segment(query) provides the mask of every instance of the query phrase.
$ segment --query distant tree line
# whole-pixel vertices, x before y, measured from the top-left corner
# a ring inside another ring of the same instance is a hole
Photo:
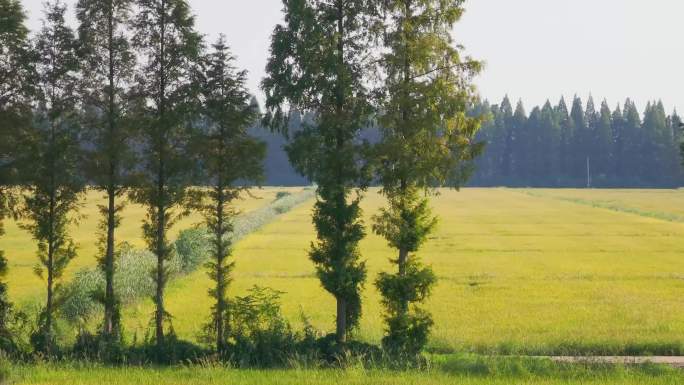
[[[507,96],[499,105],[491,105],[485,101],[474,107],[471,114],[489,116],[476,137],[488,146],[476,163],[476,171],[471,181],[471,185],[488,186],[603,187],[680,187],[684,181],[684,177],[678,151],[681,140],[681,120],[676,111],[668,115],[661,101],[646,104],[643,116],[634,102],[628,99],[624,104],[611,109],[605,101],[598,107],[590,96],[585,105],[579,97],[575,97],[569,109],[563,98],[555,106],[548,102],[541,107],[534,107],[528,115],[521,101],[514,108]]]
[[[49,359],[71,352],[106,361],[171,362],[192,358],[190,353],[217,354],[223,359],[252,361],[242,354],[247,350],[283,360],[284,352],[324,354],[336,361],[356,347],[368,352],[379,349],[353,340],[364,307],[362,294],[369,274],[359,244],[368,232],[360,206],[369,185],[379,185],[388,205],[372,218],[371,230],[386,239],[395,252],[391,270],[382,272],[374,283],[384,298],[386,333],[382,341],[382,353],[401,362],[415,363],[427,343],[433,320],[424,307],[437,277],[417,254],[432,232],[437,219],[429,210],[429,197],[436,187],[465,185],[484,146],[474,138],[484,118],[467,113],[476,100],[471,80],[480,70],[480,62],[462,56],[450,33],[463,12],[462,1],[418,0],[323,0],[283,1],[284,23],[275,27],[263,90],[267,94],[264,114],[246,88],[246,72],[236,68],[224,35],[207,48],[186,0],[79,0],[75,6],[78,28],[67,25],[67,6],[60,0],[46,1],[42,27],[32,38],[24,26],[25,16],[19,0],[0,0],[0,220],[14,215],[35,240],[37,255],[35,273],[45,281],[44,303],[30,326],[30,352]],[[335,298],[335,332],[323,338],[296,339],[278,313],[277,293],[257,288],[246,298],[229,296],[234,260],[230,241],[236,212],[233,204],[246,188],[263,183],[266,144],[248,129],[259,123],[277,134],[291,168],[317,186],[312,218],[317,234],[308,253],[323,288]],[[210,349],[177,340],[165,300],[175,250],[168,234],[174,223],[194,210],[203,215],[210,257],[206,267],[214,285],[208,293],[214,303],[204,329]],[[60,346],[59,316],[71,295],[64,274],[79,251],[70,234],[89,187],[106,196],[96,234],[98,268],[105,285],[89,294],[102,305],[101,321],[94,334],[82,330],[73,349]],[[149,275],[154,286],[151,332],[142,347],[126,346],[122,330],[120,298],[115,286],[122,246],[117,232],[126,202],[136,202],[146,209],[141,233],[154,263]],[[0,252],[0,350],[20,353],[13,321],[22,318],[8,300],[4,278],[8,271],[6,256]],[[265,318],[272,320],[270,330],[256,330]],[[364,127],[379,127],[364,137]]]
[[[648,103],[643,111],[630,100],[611,109],[604,101],[598,108],[591,97],[585,106],[581,98],[575,98],[569,107],[563,98],[555,105],[547,103],[540,107],[535,107],[528,113],[520,101],[514,109],[507,96],[499,105],[492,105],[487,100],[478,102],[469,107],[469,115],[485,117],[476,139],[485,145],[482,155],[476,161],[473,175],[467,186],[586,187],[588,183],[595,188],[632,187],[672,188],[684,185],[684,170],[681,166],[678,153],[682,138],[681,117],[674,111],[668,115],[660,101]],[[285,145],[285,139],[254,126],[251,130],[269,145],[265,163],[267,184],[301,185],[307,181],[282,161],[286,154],[280,148]],[[379,141],[379,129],[372,126],[360,131],[360,138],[372,142]],[[309,116],[296,116],[290,129],[295,132]]]

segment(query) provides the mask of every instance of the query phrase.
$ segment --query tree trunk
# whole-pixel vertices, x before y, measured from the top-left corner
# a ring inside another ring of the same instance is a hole
[[[216,273],[217,287],[216,342],[217,351],[222,354],[225,349],[224,316],[226,311],[226,305],[224,300],[225,280],[223,268],[225,258],[223,244],[224,225],[223,221],[224,213],[224,202],[223,187],[221,181],[222,178],[219,176],[218,196],[216,209],[217,223],[215,237],[217,256],[217,269]]]
[[[157,258],[156,284],[155,303],[156,307],[155,320],[156,344],[160,361],[162,358],[161,354],[164,340],[164,335],[163,322],[165,313],[163,291],[164,293],[164,273],[165,251],[164,238],[165,216],[163,204],[157,207],[158,212],[157,221],[157,246],[156,250]],[[159,193],[163,195],[163,185],[160,181],[159,186]]]
[[[156,341],[157,352],[159,362],[163,359],[162,349],[164,341],[163,321],[165,313],[163,300],[164,282],[165,236],[165,193],[164,189],[165,185],[165,169],[164,154],[165,138],[163,133],[166,123],[166,100],[165,96],[166,86],[165,59],[166,9],[166,0],[161,0],[160,29],[160,52],[159,71],[160,78],[159,93],[159,120],[161,135],[159,142],[159,156],[157,208],[157,243],[156,247],[157,261],[157,272],[156,276],[157,284],[155,297],[156,307],[155,319]]]
[[[406,268],[409,251],[402,247],[399,250],[398,262],[399,276],[403,278],[406,274]],[[402,299],[400,306],[401,311],[405,314],[408,310],[408,301]]]
[[[45,328],[44,332],[45,344],[45,353],[49,358],[52,353],[53,308],[54,298],[54,265],[55,243],[56,187],[54,163],[54,158],[50,163],[50,187],[49,220],[47,268],[47,294],[45,314]],[[51,151],[54,151],[56,130],[54,122],[51,122],[50,143]]]
[[[106,284],[104,302],[105,307],[104,322],[104,335],[111,337],[115,332],[116,327],[115,322],[116,303],[115,299],[113,278],[114,280],[114,235],[116,218],[115,217],[115,193],[111,185],[108,191],[108,207],[107,230],[105,265],[105,274]]]
[[[48,358],[52,353],[52,346],[53,300],[54,295],[53,290],[53,254],[54,256],[53,242],[49,241],[47,276],[48,274],[47,283],[47,299],[45,313],[45,328],[44,332],[45,344],[45,352]]]
[[[337,23],[338,41],[337,45],[338,65],[337,71],[338,73],[338,86],[336,98],[337,100],[337,134],[336,143],[337,151],[341,152],[344,146],[343,128],[344,104],[344,91],[343,87],[344,73],[344,15],[343,0],[337,0]],[[346,339],[347,327],[346,323],[347,317],[347,306],[346,299],[337,293],[336,298],[337,303],[336,320],[336,338],[338,343],[342,344],[346,343]],[[338,159],[338,169],[336,170],[338,174],[338,187],[337,196],[333,198],[333,204],[337,204],[341,209],[346,203],[345,189],[343,177],[343,170],[341,162]],[[336,220],[338,223],[338,231],[342,231],[344,224],[339,216]]]
[[[109,185],[107,189],[108,199],[106,252],[104,265],[106,284],[104,302],[105,309],[104,314],[103,331],[105,336],[111,337],[115,332],[115,318],[119,318],[114,314],[117,311],[114,293],[114,254],[115,242],[114,235],[116,223],[116,205],[115,201],[116,195],[116,163],[112,151],[109,151]],[[109,71],[108,75],[109,85],[109,109],[108,111],[109,139],[113,141],[116,128],[114,112],[115,106],[114,83],[114,49],[113,45],[114,39],[114,33],[113,0],[108,0],[108,37]]]
[[[346,319],[347,307],[346,300],[340,297],[336,298],[337,304],[336,332],[336,337],[338,344],[345,344],[347,339],[347,330]]]

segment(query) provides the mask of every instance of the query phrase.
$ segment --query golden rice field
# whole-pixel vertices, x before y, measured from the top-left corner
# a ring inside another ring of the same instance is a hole
[[[571,349],[592,352],[628,351],[633,348],[648,351],[649,346],[684,346],[684,224],[677,217],[684,214],[684,190],[553,190],[465,189],[459,192],[444,189],[433,201],[434,212],[440,216],[440,226],[420,254],[441,278],[427,307],[434,315],[435,324],[430,346],[435,351],[463,350],[540,353],[555,353]],[[327,333],[333,329],[334,300],[320,286],[306,252],[315,235],[310,221],[312,201],[290,211],[238,243],[234,251],[237,263],[232,293],[239,296],[254,284],[283,290],[283,309],[296,327],[301,326],[302,313],[316,327]],[[174,316],[174,328],[181,337],[195,339],[209,312],[210,303],[206,293],[211,283],[203,270],[171,283],[166,299],[168,309]],[[360,246],[369,268],[369,280],[364,293],[364,313],[358,334],[367,341],[378,342],[383,332],[382,311],[373,282],[378,272],[388,268],[392,252],[382,239],[370,233]],[[41,294],[40,282],[30,273],[35,260],[33,243],[11,224],[0,245],[11,258],[12,273],[9,279],[14,300]],[[152,310],[151,301],[145,300],[125,310],[125,325],[128,335],[144,333]],[[94,263],[92,240],[95,219],[90,218],[74,231],[82,247],[82,256],[74,268]],[[119,237],[140,245],[139,226],[143,213],[138,207],[129,208]],[[363,204],[366,223],[384,202],[375,190],[370,190]],[[267,198],[241,202],[245,210],[273,200]],[[281,190],[275,187],[259,192],[263,197]],[[90,202],[83,211],[95,213],[95,206]],[[190,217],[177,227],[194,223]]]
[[[6,236],[0,237],[0,249],[4,250],[9,262],[10,273],[7,278],[10,296],[13,301],[21,303],[43,294],[44,290],[41,280],[33,273],[33,269],[37,262],[37,248],[29,233],[19,228],[19,223],[11,221],[5,221]],[[98,225],[100,218],[98,205],[106,203],[104,195],[96,191],[90,191],[85,195],[83,205],[79,212],[79,223],[72,226],[71,234],[78,246],[78,256],[69,266],[65,276],[67,280],[75,272],[82,268],[96,265],[96,257],[98,252],[97,237]],[[146,214],[144,207],[134,204],[130,204],[125,207],[121,228],[117,229],[117,242],[127,242],[137,247],[144,247],[141,226]],[[253,190],[251,196],[245,194],[236,204],[238,210],[246,212],[267,204],[274,200],[278,191],[297,192],[302,188],[281,188],[269,187],[258,190]],[[203,220],[199,214],[192,214],[179,221],[171,231],[170,235],[173,239],[180,230],[193,226]]]
[[[439,228],[421,254],[437,273],[440,281],[428,306],[434,315],[435,325],[431,346],[435,350],[452,350],[556,352],[573,346],[583,350],[614,350],[684,344],[684,223],[557,199],[561,197],[618,202],[624,207],[631,207],[643,214],[651,210],[675,214],[684,207],[684,191],[666,190],[536,190],[532,191],[503,189],[466,189],[460,192],[445,190],[433,200],[434,211],[441,217]],[[237,263],[233,293],[239,295],[253,285],[269,286],[285,292],[283,302],[285,313],[298,326],[302,313],[318,328],[329,332],[333,326],[334,301],[320,286],[307,256],[307,249],[314,236],[308,204],[293,210],[238,244],[234,252]],[[203,271],[198,272],[173,284],[167,298],[177,333],[186,338],[193,338],[206,318],[210,304],[205,294],[211,284]],[[372,283],[379,271],[389,268],[388,260],[393,254],[381,238],[370,234],[362,244],[362,252],[368,262],[369,278],[364,297],[364,313],[359,332],[363,339],[378,343],[383,331],[382,314],[378,295]],[[142,330],[152,310],[150,303],[144,303],[128,311],[127,330]],[[384,202],[375,189],[367,194],[364,204],[366,223]]]

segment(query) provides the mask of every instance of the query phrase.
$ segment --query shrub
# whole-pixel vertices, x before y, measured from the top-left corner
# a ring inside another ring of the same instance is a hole
[[[210,251],[210,245],[206,228],[192,228],[180,232],[178,237],[174,244],[177,256],[179,260],[180,270],[181,274],[188,274],[196,269],[200,266],[208,259]]]
[[[276,201],[282,199],[291,195],[293,195],[289,192],[284,191],[280,191],[276,193],[276,197],[275,199]]]
[[[264,367],[281,366],[285,364],[290,356],[295,355],[297,344],[297,336],[292,330],[291,326],[283,316],[279,300],[282,293],[271,289],[254,286],[246,297],[237,297],[231,304],[231,340],[235,341],[229,349],[230,361],[241,367]]]

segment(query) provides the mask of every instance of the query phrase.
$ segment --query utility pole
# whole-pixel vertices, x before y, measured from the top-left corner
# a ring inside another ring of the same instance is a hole
[[[590,159],[588,156],[586,161],[587,179],[587,188],[591,188],[592,180],[591,181],[590,166]]]

